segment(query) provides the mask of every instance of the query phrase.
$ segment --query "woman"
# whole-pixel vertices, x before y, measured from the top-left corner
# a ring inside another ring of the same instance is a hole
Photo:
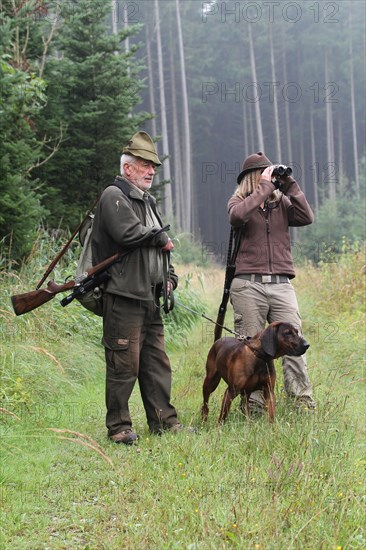
[[[235,275],[231,286],[230,297],[234,310],[235,330],[246,336],[253,336],[264,328],[265,324],[278,321],[289,322],[301,332],[301,320],[295,292],[289,280],[295,277],[290,238],[289,227],[305,226],[313,222],[313,213],[297,182],[291,176],[273,177],[275,167],[261,151],[248,157],[244,162],[242,171],[237,178],[238,188],[228,202],[229,222],[236,231],[242,228],[239,235],[240,245],[237,257]],[[284,356],[283,360],[284,384],[287,395],[293,398],[299,407],[311,410],[315,408],[310,382],[308,376],[305,356],[297,357]],[[254,392],[249,399],[252,412],[262,412],[264,404],[262,392]]]

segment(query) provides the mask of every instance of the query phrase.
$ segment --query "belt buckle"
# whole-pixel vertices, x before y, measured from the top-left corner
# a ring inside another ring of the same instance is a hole
[[[272,276],[270,275],[262,275],[262,283],[271,283],[272,279]]]

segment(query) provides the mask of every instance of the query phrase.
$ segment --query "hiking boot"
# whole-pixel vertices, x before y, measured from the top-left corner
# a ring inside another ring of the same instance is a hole
[[[309,396],[300,396],[295,399],[295,405],[299,412],[305,412],[312,413],[315,411],[316,405],[315,401]]]
[[[184,425],[178,422],[178,423],[173,425],[172,427],[168,428],[169,431],[173,433],[178,433],[182,431],[190,432],[193,433],[197,431],[194,427],[189,426],[187,427]]]
[[[184,430],[185,429],[184,425],[178,422],[172,426],[167,428],[171,433],[178,433]]]
[[[254,418],[258,418],[262,416],[264,413],[264,407],[260,402],[249,399],[249,401],[250,417]],[[246,415],[246,399],[245,397],[241,397],[240,405],[240,409],[242,413]]]
[[[139,436],[130,429],[127,429],[109,437],[110,440],[116,443],[122,443],[126,445],[131,445],[139,439]]]

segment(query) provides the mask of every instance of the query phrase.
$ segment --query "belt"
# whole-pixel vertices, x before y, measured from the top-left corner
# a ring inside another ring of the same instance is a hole
[[[252,282],[269,283],[289,283],[289,279],[287,276],[279,275],[271,275],[249,274],[241,274],[236,276],[237,278],[247,280]]]

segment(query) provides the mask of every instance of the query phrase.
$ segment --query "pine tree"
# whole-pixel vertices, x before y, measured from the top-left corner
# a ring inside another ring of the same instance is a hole
[[[46,102],[45,83],[37,74],[34,59],[42,54],[41,26],[37,22],[37,17],[42,9],[42,2],[38,0],[26,2],[13,2],[2,5],[0,20],[2,31],[0,41],[0,69],[1,89],[0,102],[1,124],[0,158],[1,172],[0,217],[0,231],[2,252],[7,254],[14,260],[19,260],[30,251],[40,220],[46,212],[40,203],[38,181],[30,178],[30,173],[42,148],[42,142],[37,138],[34,121],[37,113],[42,109]]]
[[[58,55],[46,64],[45,77],[50,83],[48,105],[39,124],[53,134],[60,124],[64,125],[64,140],[59,150],[48,163],[42,167],[42,178],[47,180],[48,188],[47,204],[52,213],[47,222],[54,227],[63,219],[63,225],[76,226],[80,217],[101,191],[119,172],[119,161],[123,146],[146,117],[144,113],[137,115],[131,115],[133,108],[139,101],[139,93],[142,83],[136,79],[140,68],[131,61],[137,47],[130,48],[127,54],[122,47],[123,40],[140,30],[138,26],[133,26],[115,33],[108,32],[107,18],[110,14],[111,4],[101,0],[80,0],[72,3],[68,2],[63,6],[61,24],[57,39]]]

